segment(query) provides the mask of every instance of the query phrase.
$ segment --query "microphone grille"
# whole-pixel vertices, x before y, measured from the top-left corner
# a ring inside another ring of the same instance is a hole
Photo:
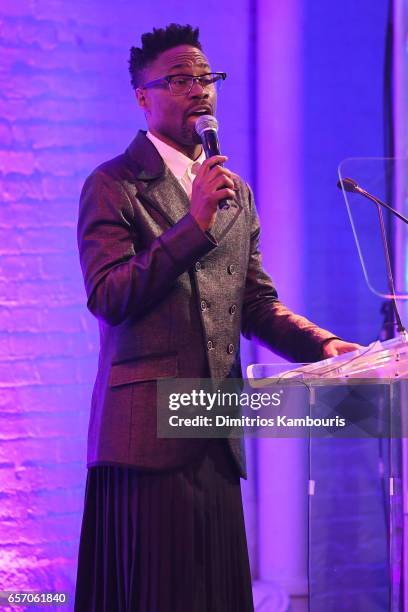
[[[357,182],[350,178],[345,178],[338,181],[337,185],[339,189],[343,189],[348,192],[355,192],[359,191],[359,188]]]
[[[195,125],[195,129],[197,133],[200,137],[205,131],[210,130],[217,132],[218,130],[218,122],[216,118],[212,115],[201,115],[196,121]]]

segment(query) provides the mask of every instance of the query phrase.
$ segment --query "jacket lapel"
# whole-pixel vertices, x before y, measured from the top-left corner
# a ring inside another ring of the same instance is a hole
[[[214,224],[210,229],[210,233],[218,244],[220,242],[228,232],[232,226],[235,222],[242,210],[242,206],[239,204],[228,200],[229,205],[229,209],[222,209],[217,212],[216,218]]]
[[[137,135],[128,148],[125,154],[132,171],[135,177],[140,200],[150,205],[163,215],[170,224],[174,225],[186,215],[190,207],[189,198],[180,184],[166,165],[151,141],[147,138],[145,132],[139,131]],[[242,206],[229,202],[229,208],[221,210],[217,213],[216,220],[210,232],[216,241],[220,242],[231,227],[242,210]]]
[[[145,198],[151,205],[162,213],[172,225],[176,223],[180,220],[189,212],[190,202],[186,193],[178,181],[166,165],[164,172],[160,178],[150,182],[146,187],[143,192],[142,198]]]
[[[172,225],[178,222],[189,211],[189,198],[177,180],[166,165],[153,144],[146,136],[146,132],[140,130],[128,148],[125,153],[128,163],[135,178],[138,192],[138,199],[155,208]]]

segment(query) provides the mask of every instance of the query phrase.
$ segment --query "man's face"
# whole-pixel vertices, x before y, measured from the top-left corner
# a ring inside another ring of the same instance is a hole
[[[214,114],[216,105],[216,92],[214,87],[203,88],[195,81],[189,95],[173,95],[165,81],[163,85],[145,89],[141,88],[136,91],[138,101],[145,114],[149,130],[169,144],[174,145],[179,149],[196,145],[200,140],[195,131],[195,122],[200,114]],[[188,45],[181,45],[165,51],[144,71],[143,82],[147,83],[168,75],[183,74],[199,76],[210,72],[210,67],[206,58],[200,50]]]

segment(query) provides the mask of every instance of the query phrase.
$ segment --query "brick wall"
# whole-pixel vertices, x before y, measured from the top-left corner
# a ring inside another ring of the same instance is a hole
[[[131,138],[136,120],[126,73],[127,49],[120,28],[121,19],[114,20],[114,7],[105,8],[96,2],[73,4],[51,1],[25,2],[9,0],[0,9],[0,448],[0,590],[63,590],[73,594],[85,478],[85,442],[89,408],[90,388],[95,370],[97,343],[95,322],[85,309],[85,296],[77,255],[75,234],[78,196],[85,176],[100,162],[118,153]],[[109,97],[109,91],[117,85],[116,95]],[[123,18],[122,28],[129,22]]]

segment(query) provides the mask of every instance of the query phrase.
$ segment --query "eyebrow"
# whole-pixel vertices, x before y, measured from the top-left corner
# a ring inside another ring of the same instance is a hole
[[[173,65],[168,69],[171,70],[187,68],[192,68],[191,63],[181,63]],[[208,68],[209,70],[210,66],[205,62],[201,62],[199,63],[194,63],[195,66]]]

